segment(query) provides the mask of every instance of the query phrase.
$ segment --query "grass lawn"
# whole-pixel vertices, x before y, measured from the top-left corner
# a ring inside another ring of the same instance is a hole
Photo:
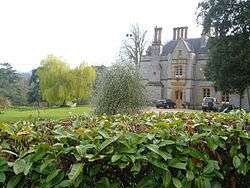
[[[59,119],[66,118],[70,116],[70,114],[81,114],[90,112],[92,106],[88,105],[84,105],[86,106],[81,106],[73,108],[68,107],[58,108],[39,108],[41,109],[27,107],[21,108],[11,108],[6,110],[1,114],[0,115],[0,122],[14,122],[23,120],[27,120],[31,121],[39,118],[44,119]]]

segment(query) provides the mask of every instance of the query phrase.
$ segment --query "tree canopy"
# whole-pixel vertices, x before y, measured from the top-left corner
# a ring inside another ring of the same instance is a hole
[[[39,78],[40,84],[41,94],[44,100],[51,104],[58,104],[65,105],[67,101],[82,99],[86,99],[90,97],[91,90],[95,80],[95,69],[84,65],[80,65],[80,66],[74,69],[70,69],[70,67],[61,59],[52,55],[48,55],[47,59],[41,61],[41,66],[37,72]]]
[[[38,107],[42,99],[40,92],[40,83],[39,78],[37,73],[38,69],[39,68],[32,70],[32,72],[29,83],[28,101],[30,103],[34,103],[34,102],[38,103]]]
[[[26,103],[27,101],[28,83],[28,79],[29,75],[17,73],[9,63],[0,63],[0,96],[9,100],[10,100],[11,103],[16,104],[20,104],[22,105]]]
[[[203,25],[203,35],[210,35],[209,46],[209,59],[207,64],[206,73],[207,78],[214,82],[216,88],[219,90],[230,93],[238,93],[241,97],[244,91],[250,86],[250,2],[246,0],[203,0],[198,7],[198,21]]]
[[[140,66],[141,58],[145,50],[146,40],[146,33],[148,32],[138,25],[140,24],[135,24],[130,26],[130,30],[128,34],[126,35],[126,39],[123,41],[120,53],[120,60],[123,62],[127,62],[132,63],[137,66],[139,67]]]
[[[92,93],[92,89],[95,83],[96,76],[96,72],[94,68],[92,67],[86,66],[85,64],[81,64],[81,65],[72,70],[71,74],[73,75],[72,83],[73,97],[78,100],[90,99]]]

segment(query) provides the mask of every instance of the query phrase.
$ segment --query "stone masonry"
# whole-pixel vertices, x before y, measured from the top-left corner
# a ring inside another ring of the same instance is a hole
[[[162,99],[171,99],[176,102],[178,108],[189,107],[187,108],[200,109],[201,107],[202,99],[206,96],[211,96],[216,98],[220,102],[229,102],[239,107],[239,96],[224,94],[215,91],[212,82],[206,80],[204,73],[204,69],[208,60],[207,49],[208,36],[202,36],[199,38],[188,38],[188,27],[178,27],[173,29],[173,40],[169,41],[163,46],[161,40],[162,28],[155,27],[154,32],[154,38],[152,43],[148,48],[145,55],[142,57],[141,68],[143,79],[147,89],[148,96],[151,101]],[[243,105],[245,109],[249,109],[246,93],[243,99]]]

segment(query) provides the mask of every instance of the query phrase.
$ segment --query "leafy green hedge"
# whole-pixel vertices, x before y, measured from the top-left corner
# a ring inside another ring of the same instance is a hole
[[[25,122],[8,125],[0,123],[0,187],[42,187],[46,188],[53,187],[98,187],[102,188],[129,187],[135,187],[139,188],[150,187],[158,188],[163,187],[183,187],[212,188],[233,186],[240,187],[247,187],[250,183],[250,133],[245,130],[250,119],[250,115],[239,111],[230,114],[194,113],[158,114],[148,113],[132,116],[117,115],[111,116],[91,116],[86,115],[63,121],[39,122],[35,124]]]

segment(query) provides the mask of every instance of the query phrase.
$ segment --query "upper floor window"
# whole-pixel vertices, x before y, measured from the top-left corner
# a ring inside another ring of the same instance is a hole
[[[222,102],[229,102],[229,93],[223,92],[222,95]]]
[[[182,66],[176,66],[175,69],[175,76],[177,77],[181,77],[183,74]]]
[[[182,50],[178,50],[178,56],[181,56],[182,54]]]
[[[208,88],[203,88],[203,97],[210,97],[211,96],[210,89]]]

